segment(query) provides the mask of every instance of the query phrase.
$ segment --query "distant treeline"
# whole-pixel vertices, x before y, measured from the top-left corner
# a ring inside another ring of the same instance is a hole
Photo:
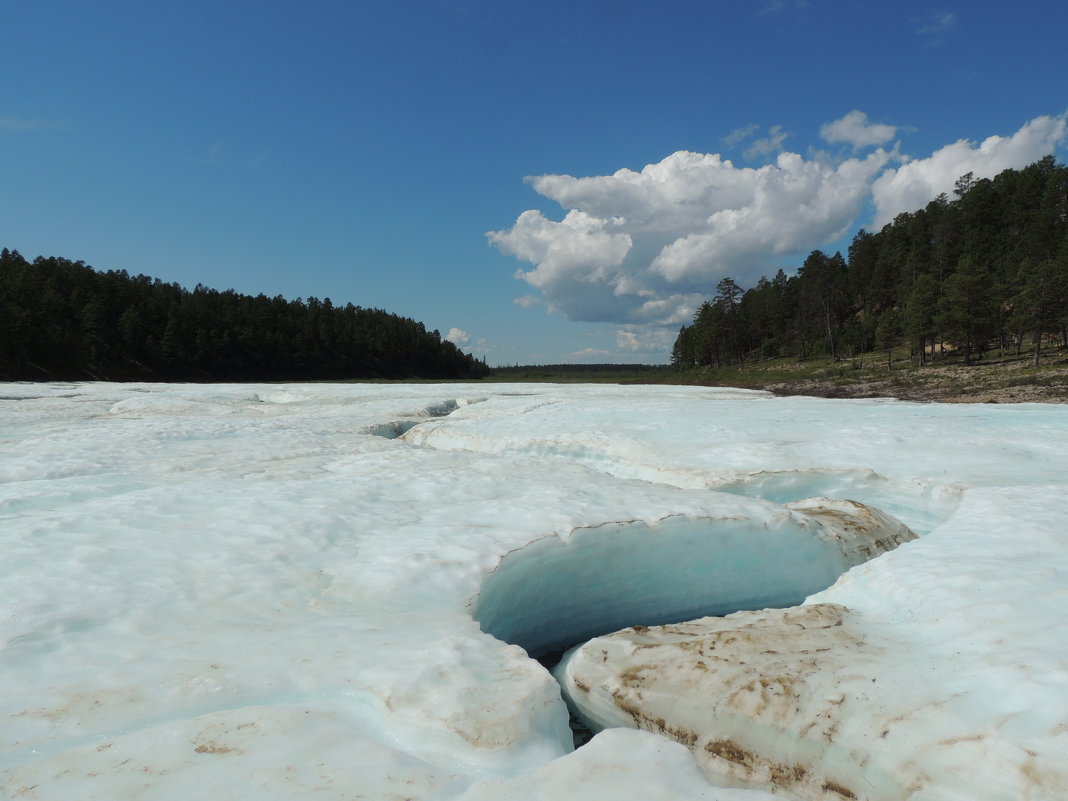
[[[491,368],[491,378],[506,381],[611,381],[620,380],[624,381],[654,378],[668,369],[663,365],[601,363],[603,364],[575,364],[507,365]]]
[[[192,291],[142,275],[131,276],[124,270],[98,272],[81,262],[37,257],[32,263],[7,248],[0,251],[0,378],[10,380],[94,379],[99,380],[303,380],[375,378],[475,378],[488,373],[488,367],[419,323],[381,310],[354,306],[334,307],[329,299],[288,300],[213,290],[199,285]]]
[[[745,291],[729,277],[719,282],[716,296],[701,306],[692,324],[681,328],[672,352],[672,364],[679,368],[728,365],[781,356],[844,358],[867,351],[908,343],[920,363],[946,345],[962,353],[966,364],[989,348],[1021,350],[1027,337],[1033,345],[1037,364],[1043,338],[1068,339],[1068,169],[1048,156],[1022,170],[1006,170],[994,178],[975,180],[970,172],[957,181],[953,200],[942,194],[923,209],[900,215],[876,234],[861,230],[853,239],[846,258],[814,250],[793,277],[782,271]]]

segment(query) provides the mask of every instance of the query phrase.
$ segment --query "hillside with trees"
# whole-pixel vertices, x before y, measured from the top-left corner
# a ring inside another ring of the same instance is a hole
[[[943,194],[916,212],[901,214],[877,233],[858,231],[845,256],[813,251],[793,276],[781,270],[745,291],[730,277],[719,281],[716,296],[701,305],[691,325],[681,327],[670,358],[675,368],[723,367],[779,357],[848,359],[865,352],[907,345],[919,366],[952,352],[967,364],[996,349],[1000,354],[1030,348],[1038,365],[1044,342],[1068,342],[1068,169],[1049,156],[1021,170],[1006,170],[994,178],[975,180],[970,173],[957,181],[953,199]]]
[[[192,291],[142,275],[131,276],[124,270],[99,272],[81,262],[39,257],[32,262],[5,248],[0,253],[0,380],[179,380],[183,381],[328,380],[379,378],[474,378],[486,374],[487,366],[415,321],[377,309],[333,305],[329,299],[291,300],[197,287]]]

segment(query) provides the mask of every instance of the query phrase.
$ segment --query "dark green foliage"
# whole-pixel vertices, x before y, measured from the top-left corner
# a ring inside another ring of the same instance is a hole
[[[946,340],[963,351],[965,363],[970,363],[972,353],[980,349],[996,334],[998,323],[998,305],[995,298],[994,283],[988,270],[984,270],[972,256],[963,256],[955,272],[944,282],[938,324]]]
[[[1036,362],[1044,335],[1068,339],[1068,169],[1048,156],[1022,170],[1006,170],[992,179],[976,179],[970,173],[957,180],[953,201],[944,194],[914,213],[900,214],[878,233],[858,232],[849,248],[848,259],[814,250],[793,277],[780,270],[773,281],[764,278],[744,293],[729,278],[729,293],[721,281],[716,297],[702,305],[691,326],[682,326],[671,361],[680,370],[695,366],[720,367],[782,356],[849,358],[878,346],[889,349],[906,340],[922,365],[937,345],[957,349],[967,362],[991,347],[1021,346],[1026,334],[1035,346]]]
[[[37,258],[30,264],[16,251],[0,251],[0,378],[31,380],[68,379],[132,380],[319,380],[363,378],[471,378],[485,375],[487,367],[415,321],[382,311],[354,306],[334,307],[329,300],[255,297],[198,286],[192,291],[141,275],[131,277],[123,270],[100,273],[82,263],[58,258]]]
[[[673,346],[671,357],[671,365],[678,369],[691,369],[697,365],[696,349],[693,337],[692,329],[682,326]]]
[[[892,370],[892,349],[899,340],[901,333],[900,316],[896,309],[890,309],[882,314],[879,319],[879,323],[876,329],[875,335],[878,346],[887,349],[887,368]]]
[[[1020,329],[1032,331],[1035,350],[1035,365],[1039,363],[1043,332],[1061,330],[1068,322],[1068,238],[1066,238],[1057,258],[1044,260],[1036,264],[1026,259],[1021,267],[1017,282],[1018,292],[1014,299],[1014,320]]]
[[[905,307],[903,325],[905,335],[911,340],[919,354],[920,364],[926,363],[925,346],[930,342],[932,346],[937,328],[936,323],[938,306],[939,286],[932,275],[925,273],[918,276],[914,282]]]

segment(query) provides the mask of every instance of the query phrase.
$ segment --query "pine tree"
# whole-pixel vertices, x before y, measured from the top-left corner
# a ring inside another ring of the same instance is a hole
[[[997,309],[991,284],[991,277],[971,256],[964,256],[958,264],[956,272],[946,280],[940,308],[939,325],[950,342],[963,350],[965,364],[971,364],[972,352],[980,350],[996,328]]]

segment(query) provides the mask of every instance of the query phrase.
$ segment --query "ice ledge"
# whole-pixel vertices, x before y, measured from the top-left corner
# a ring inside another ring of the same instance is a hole
[[[483,582],[474,616],[483,630],[536,656],[632,624],[651,625],[740,610],[798,605],[806,596],[830,586],[844,571],[915,537],[900,521],[857,502],[809,499],[781,507],[754,501],[728,517],[667,516],[653,524],[630,520],[577,529],[567,538],[545,537],[507,554]]]

